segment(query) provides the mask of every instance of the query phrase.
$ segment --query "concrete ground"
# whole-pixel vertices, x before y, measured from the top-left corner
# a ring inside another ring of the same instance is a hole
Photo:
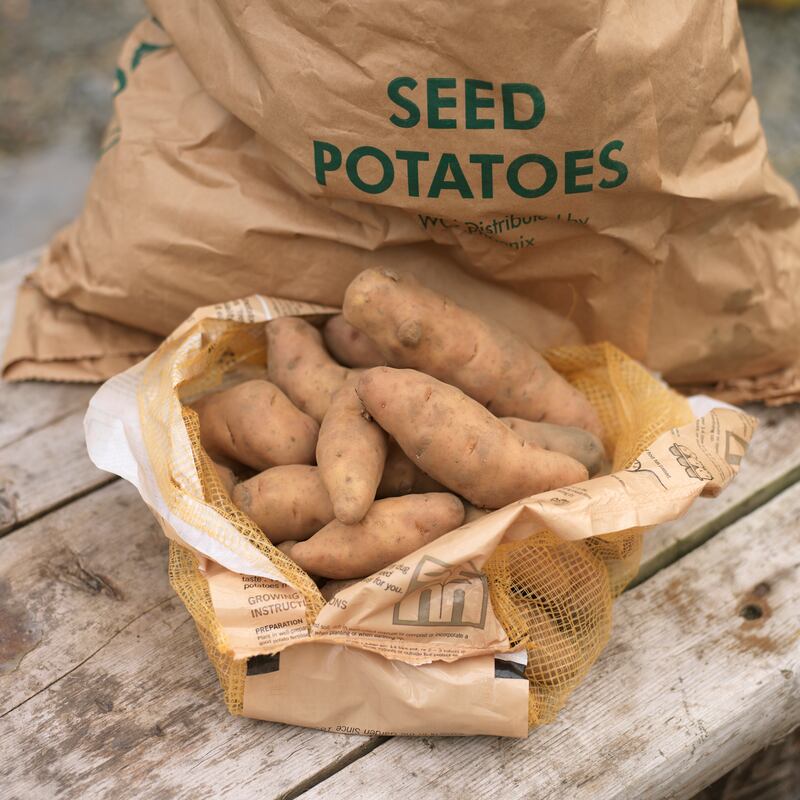
[[[111,91],[116,53],[127,31],[147,13],[141,0],[0,0],[0,260],[46,242],[53,232],[79,212],[111,104]],[[784,14],[756,9],[742,9],[742,18],[751,58],[755,88],[775,168],[800,189],[800,11]],[[696,800],[796,800],[800,795],[800,736],[796,735],[745,763],[701,794]]]

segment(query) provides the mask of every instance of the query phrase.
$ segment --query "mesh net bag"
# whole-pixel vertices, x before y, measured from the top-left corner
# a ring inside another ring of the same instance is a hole
[[[608,535],[568,542],[549,531],[540,531],[521,541],[499,545],[485,565],[493,610],[513,646],[524,646],[528,654],[529,724],[534,725],[551,721],[602,650],[610,635],[612,602],[636,574],[641,556],[642,529],[631,529]],[[261,529],[233,505],[200,442],[197,416],[185,403],[208,391],[264,374],[266,359],[263,325],[208,319],[198,321],[194,336],[168,340],[149,364],[138,397],[145,439],[162,492],[187,520],[201,522],[203,509],[209,505],[236,528],[240,541],[225,541],[233,550],[244,541],[268,556],[275,566],[304,597],[309,626],[325,603],[314,581],[269,541]],[[610,344],[556,348],[545,355],[552,366],[588,397],[598,412],[606,432],[605,442],[614,471],[628,467],[659,434],[693,419],[686,401],[654,378],[647,371]],[[208,585],[191,550],[171,540],[169,567],[171,584],[193,617],[205,648],[219,676],[230,712],[242,714],[246,659],[234,660],[212,606]],[[180,415],[179,431],[187,436],[190,447],[184,448],[164,431],[176,430],[169,415]],[[187,488],[193,476],[200,478],[195,497]],[[184,403],[163,403],[164,398],[177,393]],[[222,531],[205,530],[211,537],[226,536]]]

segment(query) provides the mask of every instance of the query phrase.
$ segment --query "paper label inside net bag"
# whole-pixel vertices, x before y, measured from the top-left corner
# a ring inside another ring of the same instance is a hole
[[[294,641],[308,638],[305,601],[298,591],[279,581],[254,575],[244,575],[227,570],[210,561],[205,571],[216,616],[224,630],[229,647],[240,658],[273,651]]]
[[[322,609],[310,631],[306,628],[302,595],[284,584],[255,576],[239,575],[212,564],[206,572],[215,613],[225,633],[227,643],[235,658],[243,658],[280,649],[301,639],[335,642],[354,646],[413,664],[421,664],[436,660],[451,661],[475,654],[507,652],[510,648],[509,640],[492,610],[487,579],[476,564],[459,562],[458,548],[444,546],[439,548],[426,548],[382,570],[339,593]]]
[[[425,663],[433,659],[451,661],[471,654],[507,651],[510,647],[508,637],[493,612],[487,578],[481,568],[492,551],[476,553],[474,560],[458,545],[467,539],[466,551],[476,550],[472,537],[452,537],[448,536],[389,566],[340,593],[321,610],[312,627],[312,638],[348,643],[411,663]]]

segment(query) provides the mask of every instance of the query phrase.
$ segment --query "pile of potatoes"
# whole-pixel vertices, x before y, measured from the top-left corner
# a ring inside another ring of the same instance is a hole
[[[254,521],[275,544],[312,576],[332,580],[322,591],[329,597],[348,580],[363,579],[487,510],[496,509],[530,495],[583,481],[600,470],[605,460],[599,419],[587,399],[553,370],[538,352],[509,330],[459,306],[405,274],[373,269],[360,273],[347,288],[342,314],[328,319],[321,331],[300,317],[283,317],[266,323],[268,380],[251,380],[201,399],[193,406],[199,415],[201,441],[236,505]]]

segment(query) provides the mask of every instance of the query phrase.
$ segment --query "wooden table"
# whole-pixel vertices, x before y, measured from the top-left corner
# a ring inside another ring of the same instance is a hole
[[[800,724],[800,409],[750,409],[762,422],[739,478],[717,501],[702,501],[682,520],[649,533],[639,583],[617,602],[611,643],[555,723],[533,731],[526,741],[484,737],[428,739],[351,737],[230,717],[189,616],[167,584],[165,538],[131,485],[93,468],[85,453],[81,419],[94,387],[28,383],[0,387],[0,798],[344,798],[384,796],[438,800],[491,797],[582,800],[688,798],[741,761]],[[20,261],[0,264],[0,341],[4,340],[22,267]]]

